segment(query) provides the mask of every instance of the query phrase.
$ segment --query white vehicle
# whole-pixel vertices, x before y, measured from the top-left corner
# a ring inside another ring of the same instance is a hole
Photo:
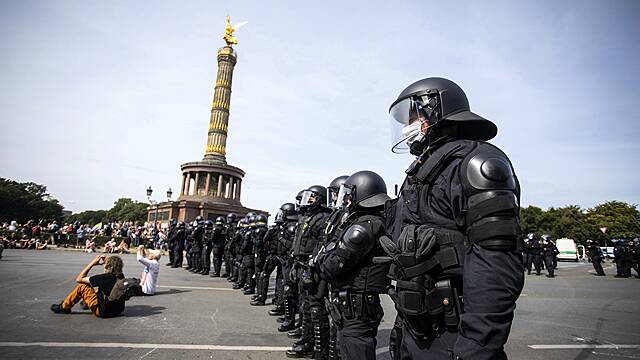
[[[569,260],[577,262],[579,258],[578,251],[575,241],[572,239],[562,238],[556,240],[556,246],[559,252],[558,257],[557,255],[558,260]]]

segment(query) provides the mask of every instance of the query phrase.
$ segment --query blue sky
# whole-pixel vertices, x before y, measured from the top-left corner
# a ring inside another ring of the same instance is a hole
[[[238,31],[238,61],[234,77],[227,161],[247,171],[243,185],[243,205],[273,212],[302,188],[315,184],[327,185],[334,177],[365,169],[378,172],[386,179],[390,194],[411,161],[411,156],[391,154],[387,108],[405,86],[425,76],[449,77],[465,89],[473,111],[495,121],[500,131],[493,141],[511,157],[522,185],[522,203],[544,207],[576,204],[586,208],[613,199],[638,204],[640,198],[638,160],[640,121],[637,105],[640,101],[640,1],[538,1],[516,2],[438,1],[276,2],[254,1],[4,1],[0,2],[0,108],[0,177],[43,183],[71,211],[107,208],[120,196],[145,201],[145,187],[152,185],[159,200],[170,186],[177,195],[181,177],[179,164],[203,158],[216,69],[216,50],[223,45],[224,18],[228,12],[236,23],[247,19],[250,23]]]

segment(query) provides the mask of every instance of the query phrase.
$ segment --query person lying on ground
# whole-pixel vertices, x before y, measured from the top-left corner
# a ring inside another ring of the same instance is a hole
[[[124,311],[125,303],[123,300],[119,301],[113,301],[109,300],[109,296],[117,280],[124,278],[123,271],[123,260],[118,256],[114,256],[98,255],[90,262],[85,267],[76,277],[76,281],[78,284],[70,294],[66,297],[62,303],[52,305],[51,310],[55,313],[62,313],[66,314],[70,313],[73,306],[81,300],[82,300],[95,316],[104,318],[116,316]],[[88,277],[88,274],[95,265],[104,265],[104,273]],[[98,288],[97,292],[94,288]]]
[[[155,295],[160,266],[159,261],[161,257],[161,250],[149,250],[146,254],[143,245],[139,245],[137,253],[137,259],[144,267],[140,281],[141,290],[144,295]]]

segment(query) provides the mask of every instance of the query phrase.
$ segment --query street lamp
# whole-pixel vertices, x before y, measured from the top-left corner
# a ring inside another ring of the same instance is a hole
[[[150,185],[146,190],[147,198],[150,204],[150,205],[155,206],[154,217],[154,229],[157,229],[157,223],[158,207],[159,203],[156,201],[151,199],[151,196],[153,192],[153,190]],[[172,188],[169,188],[166,193],[167,197],[167,201],[171,201],[171,197],[173,193],[171,189]]]

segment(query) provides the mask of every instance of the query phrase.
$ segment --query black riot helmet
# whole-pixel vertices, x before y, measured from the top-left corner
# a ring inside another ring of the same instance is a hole
[[[347,178],[347,179],[341,187],[337,199],[337,206],[341,208],[350,207],[372,208],[384,206],[385,202],[390,199],[387,193],[387,187],[382,177],[375,172],[364,170],[355,173]]]
[[[207,229],[212,229],[214,224],[213,221],[210,220],[206,220],[204,223],[204,227]]]
[[[315,209],[321,207],[327,207],[327,197],[326,199],[327,190],[324,186],[318,185],[314,185],[306,189],[302,194],[302,198],[300,202],[300,208],[304,210],[307,209]]]
[[[295,205],[291,203],[284,203],[279,209],[274,219],[275,223],[279,224],[283,223],[287,220],[297,220],[297,213]]]
[[[233,213],[228,213],[226,219],[228,224],[233,224],[237,223],[238,219],[238,218],[237,214]]]
[[[283,215],[283,219],[288,220],[298,220],[298,215],[294,204],[290,203],[285,203],[280,207],[280,211],[281,211]]]
[[[177,224],[177,220],[174,218],[172,218],[169,223],[170,228],[171,227],[175,227]]]
[[[250,213],[251,215],[247,217],[247,222],[250,227],[254,227],[256,225],[257,215],[254,213]]]
[[[221,216],[218,216],[215,221],[215,225],[220,226],[224,225],[225,223],[225,217]]]
[[[255,222],[256,226],[266,226],[268,222],[268,218],[267,216],[263,214],[260,214],[256,216]]]
[[[300,203],[302,199],[303,195],[305,191],[306,190],[302,190],[296,195],[295,199],[295,203],[296,209],[300,209]]]
[[[178,222],[177,226],[180,228],[185,228],[185,223],[183,221],[179,221],[181,222]]]
[[[203,217],[202,216],[198,216],[195,218],[195,222],[199,223],[198,224],[202,222],[203,221]]]
[[[474,140],[489,140],[497,134],[497,128],[494,123],[470,111],[469,102],[463,90],[455,83],[447,79],[436,77],[430,77],[418,81],[405,88],[391,105],[389,110],[393,131],[392,152],[401,153],[408,151],[417,156],[421,154],[425,149],[451,137]],[[446,131],[454,127],[455,131]]]
[[[338,177],[331,181],[330,185],[327,189],[327,199],[329,207],[334,208],[336,207],[337,196],[341,186],[346,180],[350,176],[346,175]]]
[[[256,215],[254,212],[249,212],[245,215],[245,219],[249,222],[251,222],[250,219]]]

